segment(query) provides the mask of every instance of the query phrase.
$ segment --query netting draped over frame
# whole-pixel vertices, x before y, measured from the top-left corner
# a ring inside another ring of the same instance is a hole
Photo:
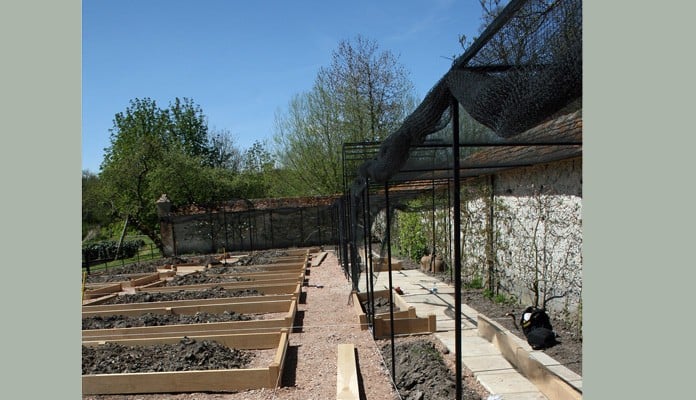
[[[451,68],[428,93],[416,110],[406,118],[401,126],[384,140],[376,157],[362,164],[359,169],[359,176],[382,184],[399,171],[408,159],[411,147],[422,144],[429,135],[440,130],[447,124],[449,117],[448,111],[454,97],[471,117],[494,132],[501,139],[511,138],[540,124],[582,96],[582,17],[580,0],[537,0],[519,1],[513,0],[490,26],[501,26],[490,36],[482,37],[471,46],[479,49],[475,54],[456,60]]]

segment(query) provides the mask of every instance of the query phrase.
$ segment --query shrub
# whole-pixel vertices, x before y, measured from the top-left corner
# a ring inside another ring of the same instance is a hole
[[[84,257],[86,261],[101,260],[110,260],[115,259],[118,245],[118,241],[108,240],[110,241],[95,242],[84,245],[82,249]],[[130,258],[136,255],[139,250],[145,243],[142,239],[123,241],[119,254],[119,258]]]

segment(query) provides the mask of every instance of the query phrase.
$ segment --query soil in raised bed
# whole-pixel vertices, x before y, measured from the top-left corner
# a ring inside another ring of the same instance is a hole
[[[251,316],[234,312],[225,311],[217,314],[202,312],[198,312],[194,314],[187,315],[179,314],[163,314],[147,313],[137,316],[115,315],[87,317],[82,319],[82,330],[142,327],[184,324],[212,323],[217,322],[246,321],[254,319]]]
[[[202,284],[213,283],[238,282],[243,281],[250,281],[250,279],[241,277],[211,275],[202,271],[198,271],[183,275],[178,275],[167,281],[166,286],[178,286]]]
[[[456,391],[455,375],[444,360],[441,351],[431,338],[414,338],[396,343],[394,349],[396,374],[394,381],[402,399],[407,400],[421,400],[450,399],[455,397]],[[465,381],[462,386],[462,399],[469,400],[481,400],[483,391],[475,382]],[[382,341],[381,352],[386,364],[386,368],[391,372],[392,366],[391,341]]]
[[[245,368],[251,361],[254,356],[253,352],[236,349],[232,349],[214,341],[204,340],[200,341],[185,337],[176,344],[162,344],[143,346],[129,346],[112,343],[96,346],[82,346],[82,375],[97,374],[185,371],[200,370],[236,369]]]
[[[233,263],[230,264],[233,266],[244,266],[255,265],[268,264],[272,262],[275,258],[285,256],[289,256],[287,252],[279,250],[268,250],[264,251],[260,251],[248,256],[243,256]]]
[[[374,297],[374,314],[386,314],[390,313],[390,303],[389,298],[385,297]],[[364,311],[368,311],[369,302],[370,301],[366,300],[361,303]],[[400,307],[394,306],[394,312],[400,311]]]
[[[124,294],[110,298],[100,303],[100,305],[117,304],[125,304],[185,300],[192,300],[218,298],[245,297],[246,296],[260,296],[263,294],[255,289],[245,289],[239,290],[229,289],[225,289],[221,287],[215,287],[202,290],[193,291],[189,290],[183,290],[172,292],[139,292],[132,294]]]

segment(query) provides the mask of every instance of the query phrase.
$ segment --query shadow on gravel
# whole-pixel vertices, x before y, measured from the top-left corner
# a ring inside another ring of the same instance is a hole
[[[305,312],[306,311],[297,311],[295,315],[293,323],[293,327],[291,333],[299,333],[303,332],[303,323]]]
[[[298,356],[298,346],[288,346],[286,353],[281,381],[281,387],[294,387],[296,384],[296,376]]]

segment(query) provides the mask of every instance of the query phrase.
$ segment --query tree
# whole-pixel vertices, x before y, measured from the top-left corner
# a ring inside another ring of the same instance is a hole
[[[231,190],[230,179],[213,182],[209,158],[212,153],[206,119],[201,109],[189,99],[177,99],[166,109],[159,108],[153,99],[132,99],[126,110],[115,115],[109,146],[105,150],[105,156],[101,166],[100,180],[103,184],[103,192],[114,214],[130,223],[147,236],[161,249],[155,202],[165,192],[174,204],[204,203],[228,194]]]
[[[209,135],[209,165],[215,168],[227,169],[236,173],[240,172],[242,160],[241,152],[235,144],[235,140],[231,133],[227,130],[213,130]]]
[[[110,210],[104,202],[101,192],[101,184],[99,176],[88,170],[82,170],[82,235],[83,239],[89,238],[89,233],[92,229],[102,227],[110,222]]]
[[[412,95],[413,86],[407,77],[407,73],[390,51],[380,51],[375,41],[358,36],[353,42],[342,40],[333,54],[330,67],[320,69],[312,89],[308,92],[297,95],[290,101],[287,113],[276,115],[276,131],[274,136],[278,161],[283,169],[287,184],[297,195],[322,194],[335,194],[343,191],[342,160],[342,147],[344,142],[380,141],[397,128],[405,116],[414,108],[415,100]],[[349,167],[355,169],[357,165]]]

